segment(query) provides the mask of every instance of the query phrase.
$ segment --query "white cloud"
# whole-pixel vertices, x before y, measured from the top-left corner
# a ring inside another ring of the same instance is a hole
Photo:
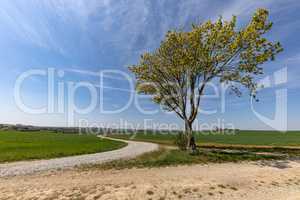
[[[300,53],[299,53],[295,55],[286,59],[288,63],[289,62],[295,62],[300,61]]]
[[[119,71],[108,72],[104,74],[99,71],[99,72],[90,71],[86,70],[77,69],[69,68],[68,68],[63,71],[70,72],[85,75],[94,77],[98,77],[100,79],[101,75],[104,79],[105,78],[113,80],[119,80],[123,81],[126,80],[126,77],[125,78],[123,74],[125,72]],[[127,74],[126,72],[126,76],[129,76],[128,78],[131,77],[131,74]]]
[[[170,1],[164,0],[160,1],[134,0],[130,2],[121,0],[55,0],[41,0],[39,1],[29,0],[27,1],[2,1],[0,9],[0,28],[7,29],[15,33],[16,37],[21,40],[38,46],[56,51],[64,55],[77,51],[74,47],[80,48],[93,46],[93,48],[98,48],[97,53],[99,52],[104,54],[110,50],[115,51],[120,54],[118,59],[122,60],[125,63],[131,63],[130,58],[136,58],[146,50],[151,50],[157,47],[165,34],[169,29],[189,27],[192,22],[199,23],[208,19],[214,19],[220,15],[223,15],[225,19],[229,18],[233,15],[250,18],[250,14],[258,7],[270,7],[278,9],[278,6],[274,5],[274,1],[268,0],[259,1],[247,0],[240,1],[240,0],[231,1],[225,4],[221,2],[213,3],[208,0],[188,0],[175,4]],[[77,36],[76,41],[70,41],[70,35]],[[71,32],[75,30],[79,32]]]
[[[246,0],[240,1],[242,0],[237,0],[233,2],[235,3],[228,4],[228,6],[224,9],[222,13],[220,13],[225,19],[229,19],[233,16],[231,15],[242,16],[248,16],[252,14],[257,8],[264,7],[264,8],[269,6],[272,2],[271,0],[264,0],[258,1],[250,0]]]
[[[27,1],[1,1],[0,12],[0,28],[9,32],[9,37],[22,42],[27,43],[58,52],[64,55],[68,53],[61,41],[58,28],[58,25],[67,27],[70,23],[74,23],[78,26],[77,28],[84,30],[86,24],[89,19],[89,16],[100,9],[103,9],[109,5],[109,0],[97,1],[93,0],[89,1],[79,0],[74,1],[72,0],[43,0],[39,1],[29,0]]]

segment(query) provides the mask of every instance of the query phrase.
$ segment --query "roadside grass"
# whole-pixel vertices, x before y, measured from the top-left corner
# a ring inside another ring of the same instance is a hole
[[[228,146],[233,148],[235,147],[242,146],[257,147],[255,146],[268,147],[300,147],[300,131],[289,131],[284,133],[275,131],[236,131],[235,134],[220,134],[212,132],[196,132],[195,135],[197,143],[200,147],[214,147],[219,146],[224,147]],[[112,137],[124,139],[130,139],[140,141],[146,141],[151,142],[168,145],[174,145],[176,134],[172,134],[168,133],[164,134],[142,133],[141,132],[134,135],[130,134],[115,134],[110,136]]]
[[[237,131],[235,135],[214,134],[200,133],[195,133],[199,149],[199,153],[195,155],[192,155],[188,152],[172,148],[168,148],[168,146],[173,146],[177,134],[168,134],[138,133],[134,135],[130,134],[119,134],[109,135],[111,137],[130,140],[151,142],[160,144],[162,148],[158,151],[148,153],[140,156],[134,159],[113,161],[108,163],[92,166],[101,169],[123,169],[127,168],[160,167],[182,165],[231,162],[251,161],[266,160],[281,160],[300,157],[300,132],[291,132],[283,133],[272,131]]]
[[[190,153],[176,149],[172,149],[166,148],[161,147],[158,151],[150,152],[142,155],[135,158],[126,160],[124,159],[113,161],[107,163],[95,165],[84,165],[79,168],[85,170],[92,169],[101,169],[105,170],[112,169],[119,169],[142,168],[146,168],[161,167],[183,165],[200,164],[215,163],[234,162],[249,161],[266,160],[270,160],[283,159],[283,156],[273,155],[261,155],[250,152],[231,152],[209,151],[204,151],[200,150],[199,154],[191,155]]]
[[[105,139],[101,139],[93,135],[89,135],[67,134],[48,132],[44,131],[38,132],[29,132],[7,131],[0,131],[0,162],[6,162],[26,160],[39,159],[45,159],[68,156],[93,153],[114,150],[126,146],[127,144],[122,142]]]

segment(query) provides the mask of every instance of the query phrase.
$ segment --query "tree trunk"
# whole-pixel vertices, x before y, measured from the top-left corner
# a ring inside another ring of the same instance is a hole
[[[190,147],[190,143],[192,135],[192,123],[186,120],[185,123],[185,134],[187,141],[186,145],[186,149],[189,149]]]

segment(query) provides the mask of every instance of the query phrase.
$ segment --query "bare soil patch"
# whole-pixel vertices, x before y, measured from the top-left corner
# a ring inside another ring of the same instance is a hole
[[[69,170],[49,172],[44,172],[39,174],[22,176],[10,177],[0,179],[0,199],[125,199],[156,199],[160,200],[167,199],[240,199],[263,200],[273,199],[292,200],[300,198],[300,162],[296,161],[262,161],[258,162],[213,164],[204,165],[182,166],[173,167],[114,170],[101,170],[97,169],[83,170]]]

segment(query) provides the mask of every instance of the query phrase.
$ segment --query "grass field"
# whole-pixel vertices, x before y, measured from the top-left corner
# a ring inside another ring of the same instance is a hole
[[[42,159],[75,155],[93,153],[107,151],[120,148],[127,145],[125,143],[103,139],[98,138],[92,135],[64,134],[59,133],[43,132],[28,132],[6,131],[0,131],[0,162],[4,162],[24,160],[37,159]]]
[[[195,133],[197,142],[197,144],[201,146],[218,145],[236,145],[259,146],[269,146],[280,147],[285,146],[300,147],[300,132],[292,131],[284,133],[272,131],[236,131],[235,135],[214,134],[206,132],[200,133]],[[134,136],[126,134],[118,135],[113,135],[113,137],[125,139],[129,139],[153,142],[163,144],[174,144],[175,136],[174,134],[149,134],[139,133]]]

